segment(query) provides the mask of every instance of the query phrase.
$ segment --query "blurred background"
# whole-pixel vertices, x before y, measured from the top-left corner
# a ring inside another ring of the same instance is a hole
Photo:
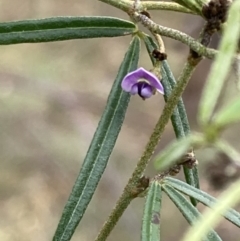
[[[65,204],[82,164],[85,155],[105,105],[107,97],[131,38],[128,36],[108,39],[77,40],[39,44],[24,44],[0,47],[0,125],[2,126],[0,134],[0,241],[40,241],[51,240]],[[82,240],[90,241],[94,239],[115,204],[138,160],[152,130],[164,106],[163,96],[158,95],[144,102],[136,96],[132,97],[123,127],[104,174],[82,221],[72,239],[73,241]],[[102,15],[113,16],[128,19],[127,15],[99,1],[67,0],[50,1],[44,0],[9,0],[0,2],[0,21],[8,21],[59,16]],[[231,162],[223,155],[207,149],[197,153],[201,178],[201,188],[215,196],[220,194],[239,174],[239,170],[232,168]],[[140,198],[133,201],[110,236],[108,240],[140,240],[141,221],[144,198]],[[183,96],[192,129],[198,130],[196,119],[197,108],[202,88],[212,62],[205,59],[197,68]],[[171,12],[151,11],[153,20],[162,25],[178,29],[196,38],[204,23],[200,17]],[[161,218],[163,241],[180,240],[188,225],[166,196],[163,202],[163,213]],[[169,63],[177,78],[187,58],[188,48],[182,44],[164,37]],[[232,241],[239,240],[240,230],[224,220],[217,229],[224,240]],[[235,126],[223,134],[239,150],[239,127]],[[238,95],[233,78],[229,76],[224,92],[224,99]],[[169,123],[158,147],[158,151],[165,147],[175,136]],[[139,66],[151,69],[151,63],[143,44]],[[153,177],[156,173],[151,162],[146,174]],[[212,45],[217,47],[219,36],[215,36]]]

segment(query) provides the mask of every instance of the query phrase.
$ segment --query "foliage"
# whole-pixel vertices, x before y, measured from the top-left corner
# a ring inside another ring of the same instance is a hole
[[[104,172],[122,126],[130,99],[130,94],[138,94],[144,99],[150,97],[157,90],[148,78],[158,78],[160,85],[164,87],[164,97],[166,104],[133,173],[115,207],[95,239],[99,241],[106,240],[123,213],[133,199],[142,196],[147,196],[144,208],[141,235],[142,241],[161,240],[160,223],[165,221],[161,219],[162,201],[162,196],[164,192],[176,206],[192,227],[182,241],[197,240],[215,241],[221,239],[213,229],[217,224],[222,216],[234,225],[240,227],[240,214],[229,207],[239,201],[240,197],[239,180],[234,184],[221,196],[219,200],[200,190],[196,157],[194,153],[195,148],[201,150],[206,147],[222,151],[234,162],[239,162],[240,154],[229,144],[221,138],[222,131],[240,120],[239,109],[239,97],[230,104],[224,104],[219,110],[215,110],[227,75],[231,67],[231,63],[236,60],[239,51],[240,27],[240,0],[236,0],[232,3],[223,0],[219,1],[211,0],[210,3],[205,1],[179,0],[175,2],[158,1],[154,3],[152,1],[100,0],[125,12],[129,15],[131,21],[105,16],[63,17],[0,23],[0,45],[47,42],[77,39],[84,39],[132,35],[132,40],[126,52],[107,100],[106,106],[92,140],[81,169],[65,207],[53,238],[56,241],[66,241],[70,240],[82,218]],[[200,133],[191,132],[184,104],[181,97],[193,72],[203,57],[214,59],[210,73],[205,85],[199,106],[198,117]],[[152,21],[147,11],[152,9],[183,12],[189,14],[195,14],[204,18],[206,22],[198,41],[179,31],[162,26]],[[170,37],[189,46],[190,52],[184,67],[177,82],[167,61],[162,36]],[[145,169],[153,157],[154,152],[170,119],[177,139],[171,143],[155,157],[154,166],[159,173],[150,180],[144,176]],[[141,70],[145,80],[133,80],[132,76],[137,72],[138,62],[140,57],[141,41],[144,43],[152,62],[153,67],[150,72]],[[218,50],[208,48],[212,35],[219,31],[222,35],[221,43]],[[128,81],[132,81],[130,93],[125,92],[121,85],[123,78],[130,73]],[[196,207],[199,202],[213,209],[207,213],[202,215]],[[186,183],[171,177],[177,175],[183,166]],[[151,32],[151,37],[143,31],[139,30],[138,25],[142,25]]]

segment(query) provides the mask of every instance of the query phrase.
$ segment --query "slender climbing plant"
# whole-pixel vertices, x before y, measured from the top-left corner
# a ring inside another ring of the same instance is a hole
[[[170,2],[160,1],[100,0],[100,2],[110,5],[126,13],[126,20],[108,16],[59,17],[42,19],[0,23],[0,45],[8,45],[24,43],[36,43],[80,39],[116,37],[130,35],[132,39],[126,51],[108,97],[105,108],[85,157],[79,174],[63,210],[62,215],[53,236],[53,241],[70,241],[75,231],[82,219],[108,163],[109,158],[113,149],[123,124],[128,105],[132,95],[137,95],[144,100],[150,98],[157,93],[162,94],[166,103],[160,116],[129,180],[112,211],[100,231],[95,240],[100,241],[106,240],[132,200],[141,196],[145,196],[146,200],[143,210],[141,241],[154,241],[161,240],[161,224],[165,221],[161,218],[161,210],[164,205],[161,201],[163,195],[167,195],[192,228],[183,237],[182,241],[195,241],[199,240],[214,241],[220,241],[221,237],[213,230],[222,216],[240,229],[240,213],[229,207],[240,201],[240,181],[236,182],[217,199],[199,189],[198,162],[195,156],[195,150],[210,147],[223,152],[234,162],[239,162],[240,158],[239,152],[221,137],[222,131],[231,125],[240,121],[240,101],[239,96],[230,104],[224,104],[215,111],[226,77],[233,64],[239,64],[240,18],[240,0],[231,1],[225,0],[174,0]],[[191,131],[182,95],[194,71],[203,58],[212,59],[213,64],[205,85],[199,106],[197,118],[200,129],[198,133]],[[204,19],[205,23],[199,37],[195,39],[180,31],[160,25],[151,18],[149,10],[177,12],[198,15]],[[180,75],[176,79],[167,61],[167,55],[164,45],[163,36],[179,41],[189,47],[189,53]],[[176,139],[157,155],[154,160],[154,165],[159,174],[150,178],[144,176],[145,170],[151,160],[168,122],[172,124]],[[152,63],[152,70],[147,70],[139,65],[140,53],[142,48],[146,48]],[[221,42],[218,49],[209,48],[209,44],[214,33],[221,35]],[[198,202],[212,209],[208,212],[201,214],[198,208]],[[185,181],[177,180],[177,174],[183,169]],[[146,30],[140,30],[139,26],[144,26]]]

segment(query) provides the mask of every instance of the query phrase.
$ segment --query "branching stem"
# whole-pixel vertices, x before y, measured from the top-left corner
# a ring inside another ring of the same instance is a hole
[[[209,48],[208,48],[204,46],[193,38],[188,35],[177,30],[159,25],[155,23],[145,15],[137,13],[138,12],[134,12],[133,11],[132,16],[135,20],[140,22],[153,33],[158,34],[162,36],[169,37],[173,39],[177,40],[187,45],[193,50],[201,56],[204,56],[210,59],[213,59],[217,53],[217,50]]]
[[[151,1],[145,1],[139,3],[138,8],[140,10],[162,10],[179,12],[191,14],[196,14],[194,15],[198,14],[176,3],[171,2],[167,2],[157,1],[159,2]],[[98,0],[100,1],[108,4],[127,12],[132,9],[134,5],[134,1],[122,0],[117,0],[119,1],[113,0]]]
[[[115,207],[110,215],[108,219],[102,228],[96,240],[97,241],[105,241],[108,236],[134,197],[132,194],[132,190],[134,190],[145,170],[147,165],[149,162],[154,152],[156,147],[160,140],[163,132],[179,100],[179,98],[182,94],[190,78],[195,67],[188,62],[185,65],[183,70],[179,78],[179,80],[163,110],[162,114],[159,119],[157,123],[141,157],[137,165],[122,194]]]

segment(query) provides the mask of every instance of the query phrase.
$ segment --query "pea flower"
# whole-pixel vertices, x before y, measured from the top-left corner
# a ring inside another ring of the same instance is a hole
[[[138,94],[144,100],[147,98],[149,98],[158,91],[159,93],[164,94],[164,90],[162,85],[156,76],[152,73],[148,71],[141,67],[140,68],[127,74],[122,81],[121,86],[124,91],[128,92],[133,95]]]

